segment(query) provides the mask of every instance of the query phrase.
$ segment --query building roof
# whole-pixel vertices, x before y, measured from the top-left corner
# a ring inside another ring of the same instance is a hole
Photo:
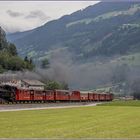
[[[85,94],[92,93],[94,92],[88,91],[80,91],[81,94]]]
[[[109,93],[103,92],[91,91],[80,91],[81,94],[89,94],[87,93],[91,94],[89,93],[94,94],[111,94]]]
[[[54,91],[63,92],[69,92],[69,90],[65,90],[57,89]]]
[[[34,80],[22,79],[24,80],[20,80],[26,83],[31,86],[42,86],[46,85],[38,80]]]

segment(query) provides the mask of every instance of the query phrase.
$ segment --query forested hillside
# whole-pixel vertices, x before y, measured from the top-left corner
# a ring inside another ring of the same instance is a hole
[[[27,54],[35,58],[41,58],[46,56],[50,56],[51,53],[57,50],[66,50],[70,52],[78,59],[82,60],[86,60],[90,59],[95,56],[105,56],[124,55],[133,53],[140,52],[140,9],[140,2],[101,2],[95,5],[90,6],[83,10],[78,11],[69,15],[64,16],[57,20],[51,21],[40,27],[30,31],[12,34],[8,35],[8,39],[15,43],[17,46],[19,54],[23,56]]]
[[[0,26],[0,73],[10,70],[14,71],[18,71],[21,70],[19,71],[26,69],[32,70],[34,66],[33,65],[31,61],[31,58],[30,60],[26,57],[25,57],[26,59],[24,60],[18,56],[17,50],[15,45],[13,43],[9,43],[6,38],[6,35],[3,29]]]

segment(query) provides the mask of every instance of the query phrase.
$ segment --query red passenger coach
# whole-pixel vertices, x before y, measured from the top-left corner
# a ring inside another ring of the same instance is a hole
[[[88,101],[88,92],[86,91],[80,91],[80,100],[83,101]]]
[[[68,101],[66,102],[73,101],[79,102],[82,101],[112,101],[113,99],[113,94],[107,93],[100,93],[96,91],[82,91],[74,90],[76,91],[60,90],[45,90],[43,86],[45,85],[37,81],[22,80],[24,81],[21,81],[21,86],[19,83],[18,86],[12,85],[1,85],[0,98],[1,99],[6,101],[7,102],[17,103],[22,102],[28,102],[32,103],[37,102],[46,102],[53,101],[51,102],[60,101]]]
[[[100,99],[98,100],[102,101],[105,101],[106,99],[106,94],[104,93],[99,93],[99,97]]]
[[[99,99],[99,94],[97,93],[93,93],[93,100],[95,101],[99,101],[100,97]]]
[[[104,100],[108,101],[112,101],[113,99],[113,94],[109,93],[105,93],[106,97],[106,99]]]
[[[50,90],[46,90],[45,92],[44,90],[44,100],[47,101],[54,101],[55,100],[55,96],[54,91]]]
[[[93,101],[94,99],[93,92],[88,92],[88,97],[89,101]]]
[[[106,94],[106,101],[109,101],[110,99],[110,94]]]
[[[15,98],[16,96],[15,100],[18,101],[30,101],[31,100],[30,95],[30,91],[28,90],[20,89],[16,89],[16,94]]]
[[[36,101],[43,101],[43,92],[40,90],[33,90],[35,91],[30,91],[33,92],[34,94],[33,100]],[[32,93],[31,94],[32,97]]]
[[[54,92],[55,96],[55,100],[58,101],[69,101],[70,99],[69,91],[67,90],[55,90]]]
[[[70,94],[70,100],[73,101],[80,101],[80,92],[78,91],[72,91]]]

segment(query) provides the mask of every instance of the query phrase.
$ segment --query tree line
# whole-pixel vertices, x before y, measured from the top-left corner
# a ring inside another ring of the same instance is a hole
[[[21,71],[26,69],[31,70],[35,67],[34,66],[32,62],[33,61],[28,61],[28,59],[23,59],[19,57],[17,51],[16,46],[12,43],[8,42],[6,38],[6,35],[3,29],[0,26],[0,73],[1,73],[5,72],[9,70],[14,71]]]

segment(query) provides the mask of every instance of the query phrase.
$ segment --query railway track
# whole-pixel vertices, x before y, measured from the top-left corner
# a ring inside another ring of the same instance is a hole
[[[36,110],[49,109],[53,109],[68,108],[81,107],[92,106],[96,106],[97,104],[101,104],[101,102],[97,102],[99,103],[58,103],[42,104],[18,104],[4,105],[0,105],[0,112],[12,111],[16,111],[29,110]]]

